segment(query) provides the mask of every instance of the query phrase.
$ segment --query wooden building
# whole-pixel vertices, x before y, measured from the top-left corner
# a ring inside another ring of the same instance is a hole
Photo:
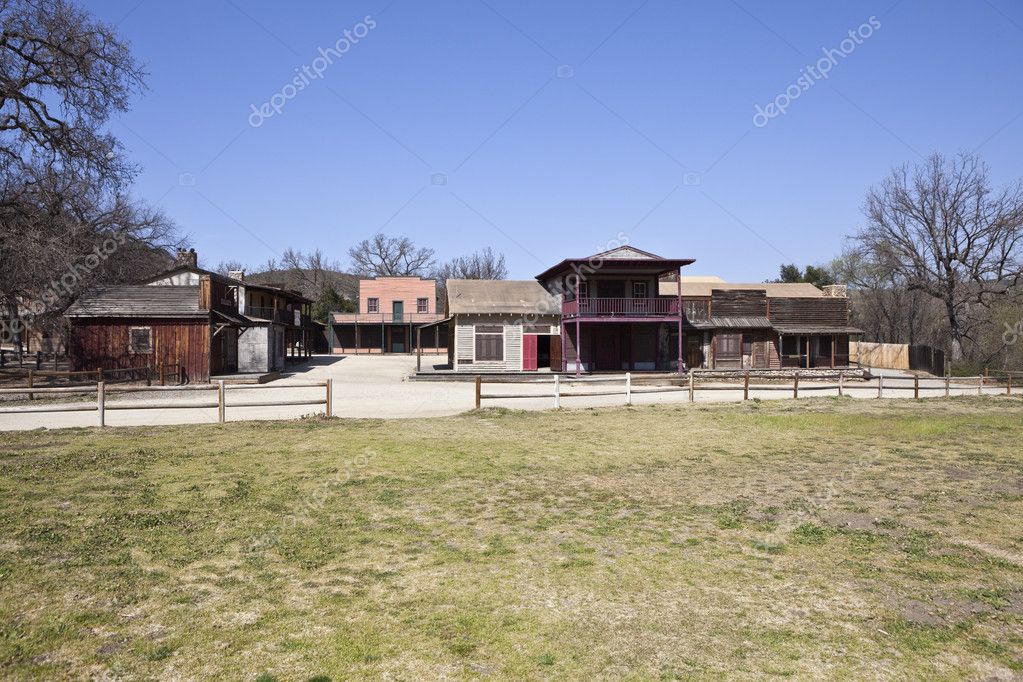
[[[673,296],[660,295],[659,284],[662,279],[680,276],[682,267],[692,263],[692,259],[665,258],[630,246],[624,246],[585,258],[566,259],[536,277],[548,292],[562,295],[560,330],[562,364],[565,371],[577,373],[595,371],[657,371],[680,372],[684,369],[682,300],[678,293]]]
[[[535,281],[447,280],[445,289],[448,333],[453,340],[448,349],[449,363],[454,371],[475,372],[560,371],[562,366],[562,346],[560,331],[560,298],[550,294]]]
[[[845,287],[838,285],[820,289],[809,283],[727,283],[715,277],[683,277],[681,281],[681,296],[683,301],[686,363],[690,367],[716,369],[740,369],[823,368],[846,367],[850,364],[849,339],[863,332],[849,324],[850,309]],[[660,282],[660,294],[669,297],[678,295],[679,285],[677,280]]]
[[[232,296],[225,285],[205,276],[195,285],[161,287],[130,285],[104,287],[80,298],[66,313],[70,323],[69,363],[72,371],[103,369],[150,368],[155,372],[161,366],[181,369],[184,381],[208,381],[211,376],[238,371],[237,336],[247,328],[248,322],[237,314]]]
[[[413,353],[416,349],[416,344],[420,338],[425,351],[443,352],[448,346],[447,326],[435,324],[443,318],[437,310],[437,289],[435,280],[416,277],[378,277],[359,281],[359,310],[355,313],[331,313],[328,325],[328,336],[333,353]]]

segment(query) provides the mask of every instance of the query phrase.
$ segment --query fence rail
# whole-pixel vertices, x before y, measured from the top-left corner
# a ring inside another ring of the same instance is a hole
[[[742,391],[742,401],[750,400],[750,392],[789,392],[793,399],[798,399],[801,392],[836,391],[839,397],[850,395],[849,390],[877,390],[876,398],[900,397],[898,391],[911,391],[914,399],[919,399],[922,391],[943,391],[942,397],[950,397],[953,386],[957,391],[972,390],[971,382],[976,382],[977,395],[984,395],[986,390],[998,389],[998,394],[1013,395],[1013,382],[1011,374],[1000,380],[986,376],[926,379],[939,385],[921,385],[921,377],[891,377],[879,376],[876,381],[847,383],[845,374],[840,372],[837,383],[800,383],[800,374],[794,374],[790,383],[750,384],[750,372],[745,372],[741,383],[725,383],[721,380],[714,380],[714,385],[697,383],[695,374],[689,373],[688,386],[634,387],[631,372],[621,376],[574,378],[564,379],[570,383],[622,383],[621,387],[616,390],[580,391],[562,391],[562,376],[556,374],[551,378],[516,383],[549,384],[553,386],[553,392],[533,393],[483,393],[483,383],[502,383],[499,378],[487,378],[477,375],[475,379],[475,408],[480,409],[485,399],[553,399],[553,408],[561,409],[561,399],[567,397],[594,397],[623,395],[626,405],[632,405],[632,395],[687,392],[689,402],[695,402],[697,392]]]
[[[22,407],[0,408],[0,414],[81,412],[92,411],[98,412],[98,426],[106,427],[105,412],[111,410],[218,409],[218,423],[226,423],[226,408],[296,406],[305,405],[324,406],[324,415],[332,418],[333,380],[329,379],[322,382],[313,382],[271,385],[227,385],[223,379],[214,384],[178,386],[109,386],[103,381],[96,382],[95,386],[34,388],[30,387],[0,388],[0,395],[24,394],[35,395],[96,394],[96,403],[87,405],[46,405]],[[217,391],[217,402],[210,401],[178,403],[135,403],[107,402],[107,394],[148,392],[169,393],[183,391]],[[251,389],[271,390],[281,388],[297,389],[308,388],[320,388],[325,390],[324,397],[319,399],[284,400],[227,402],[227,392]]]

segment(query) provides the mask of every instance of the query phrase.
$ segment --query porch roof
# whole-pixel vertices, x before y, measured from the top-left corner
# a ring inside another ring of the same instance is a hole
[[[810,325],[789,325],[776,323],[772,325],[775,330],[781,334],[863,334],[865,330],[850,326],[832,326]]]
[[[698,321],[691,323],[695,328],[700,329],[731,328],[732,329],[769,329],[773,326],[771,322],[767,317],[754,316],[752,317],[712,317],[705,321]]]
[[[658,274],[678,269],[684,266],[694,263],[695,259],[669,259],[628,245],[624,245],[607,251],[584,258],[570,258],[562,261],[536,276],[537,281],[546,281],[566,272],[585,267],[594,270],[601,270],[609,267],[613,269],[636,271],[653,274]]]

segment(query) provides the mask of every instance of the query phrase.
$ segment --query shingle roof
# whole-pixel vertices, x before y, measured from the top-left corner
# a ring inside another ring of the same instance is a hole
[[[693,326],[700,329],[732,328],[751,329],[765,328],[768,329],[772,328],[772,323],[767,317],[757,316],[751,317],[712,317],[704,321],[694,322]]]
[[[683,297],[710,297],[712,290],[760,290],[765,291],[768,298],[824,298],[824,293],[813,284],[805,283],[732,283],[701,281],[691,281],[684,278],[682,284]],[[659,293],[663,296],[676,296],[678,291],[678,283],[673,281],[660,281],[659,286]]]
[[[209,316],[209,312],[199,308],[199,286],[169,286],[119,285],[98,288],[80,297],[66,312],[67,317],[139,317],[162,318],[200,318]]]
[[[448,307],[448,314],[495,313],[514,313],[561,314],[560,298],[549,294],[537,281],[493,280],[464,280],[450,279],[446,284]]]

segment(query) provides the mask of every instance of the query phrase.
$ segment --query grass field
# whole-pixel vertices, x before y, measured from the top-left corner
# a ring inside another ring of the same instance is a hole
[[[971,399],[943,401],[812,401],[530,413],[488,411],[451,418],[410,421],[324,421],[0,434],[0,676],[7,678],[189,679],[216,676],[243,680],[500,678],[659,679],[778,676],[856,678],[1010,678],[1023,670],[1023,399]]]

